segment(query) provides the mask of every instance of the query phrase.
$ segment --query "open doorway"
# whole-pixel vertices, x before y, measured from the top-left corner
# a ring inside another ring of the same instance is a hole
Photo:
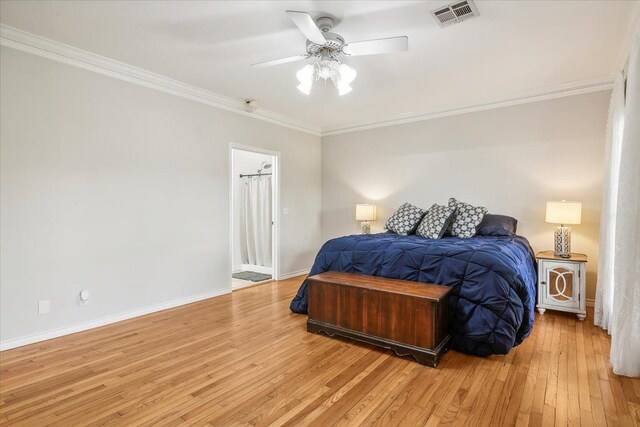
[[[276,220],[278,201],[278,153],[232,144],[230,157],[231,167],[230,239],[231,251],[231,289],[235,290],[250,286],[267,282],[277,278],[277,233]]]

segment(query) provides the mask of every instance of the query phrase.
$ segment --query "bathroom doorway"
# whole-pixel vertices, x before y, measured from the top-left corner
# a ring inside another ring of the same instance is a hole
[[[230,213],[231,289],[235,290],[271,281],[277,278],[277,241],[278,171],[279,153],[232,144],[230,152],[231,189]]]

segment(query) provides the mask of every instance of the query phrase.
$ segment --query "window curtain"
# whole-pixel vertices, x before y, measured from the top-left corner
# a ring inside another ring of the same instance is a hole
[[[610,361],[614,372],[620,375],[640,377],[640,32],[636,32],[630,53],[626,84],[626,94],[620,95],[621,85],[618,77],[612,98],[612,108],[609,115],[610,119],[606,155],[609,161],[603,201],[599,266],[604,269],[599,271],[598,289],[596,295],[596,308],[595,323],[607,329],[611,335],[611,346]],[[616,108],[620,106],[620,101],[614,97],[623,96],[622,118],[616,119]]]
[[[242,262],[246,264],[269,267],[272,265],[272,193],[271,176],[243,178],[242,189],[240,240],[240,247]]]
[[[603,187],[602,211],[600,226],[598,272],[594,318],[594,323],[610,331],[613,307],[616,220],[618,200],[618,183],[620,172],[620,153],[621,149],[624,123],[625,95],[625,85],[623,73],[619,72],[616,77],[610,102],[605,150],[605,173]]]

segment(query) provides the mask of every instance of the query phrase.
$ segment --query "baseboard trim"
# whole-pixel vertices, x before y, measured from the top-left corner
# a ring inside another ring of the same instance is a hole
[[[243,264],[240,267],[240,271],[250,271],[265,274],[270,274],[270,276],[273,272],[273,268],[271,267],[266,267],[257,265]]]
[[[283,274],[279,276],[278,280],[284,280],[295,277],[304,275],[308,275],[311,269],[312,268],[307,268]]]
[[[104,317],[86,322],[23,337],[0,341],[0,351],[3,351],[71,334],[88,330],[141,316],[173,308],[230,293],[229,289],[222,289],[193,296],[177,299],[126,312]]]
[[[196,302],[230,293],[229,290],[223,289],[215,291],[184,298],[178,299],[131,311],[101,318],[91,321],[45,332],[8,340],[0,341],[0,351],[3,351],[75,333],[84,331],[137,317]],[[307,268],[281,275],[279,280],[284,280],[300,276],[309,274],[311,268]],[[585,299],[586,307],[595,307],[595,299]]]

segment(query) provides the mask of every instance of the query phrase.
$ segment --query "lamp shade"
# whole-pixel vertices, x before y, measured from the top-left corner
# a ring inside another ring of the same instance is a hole
[[[370,204],[356,204],[356,220],[361,221],[372,221],[376,220],[376,205]]]
[[[567,201],[548,201],[546,207],[546,223],[565,224],[581,224],[581,210],[582,206],[581,202]]]

